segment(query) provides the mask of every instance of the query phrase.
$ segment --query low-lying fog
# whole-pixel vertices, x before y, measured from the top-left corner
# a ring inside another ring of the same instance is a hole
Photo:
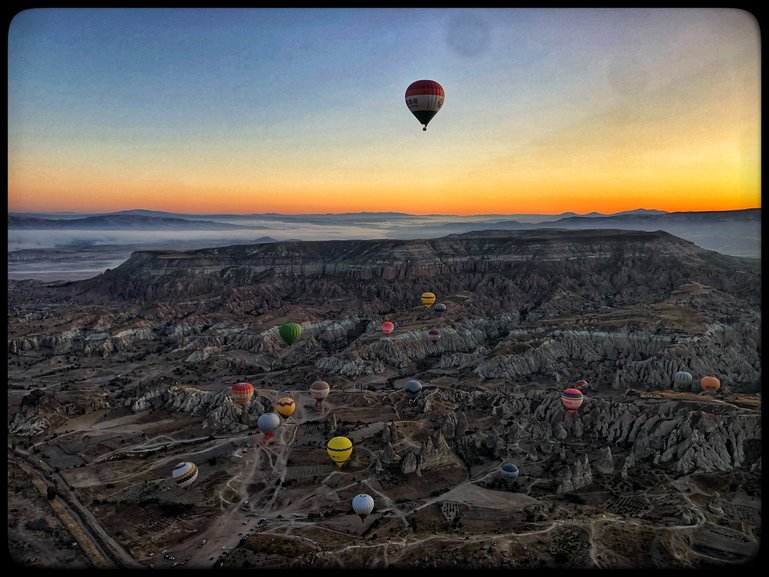
[[[8,274],[10,279],[71,280],[90,278],[119,265],[137,250],[189,250],[201,248],[297,239],[306,241],[327,240],[436,238],[449,234],[492,228],[513,230],[531,228],[537,223],[557,221],[561,215],[485,215],[466,217],[433,215],[423,216],[393,214],[364,213],[344,215],[218,215],[183,215],[188,219],[205,220],[251,227],[228,230],[198,230],[170,229],[165,230],[77,229],[54,228],[40,229],[8,228]],[[760,222],[720,222],[715,226],[704,226],[700,223],[676,223],[650,222],[631,226],[609,221],[605,228],[627,228],[645,230],[664,230],[708,249],[735,256],[760,258]],[[583,228],[601,228],[601,219],[597,219]],[[570,228],[579,228],[565,223]],[[549,227],[560,225],[544,224]]]

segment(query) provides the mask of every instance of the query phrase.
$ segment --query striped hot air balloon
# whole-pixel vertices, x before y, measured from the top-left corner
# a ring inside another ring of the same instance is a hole
[[[704,376],[700,381],[700,387],[703,391],[708,392],[713,392],[718,391],[720,387],[720,383],[719,379],[713,376]]]
[[[301,326],[296,323],[285,323],[279,327],[279,335],[289,346],[298,340],[301,334]]]
[[[405,93],[405,97],[406,105],[412,113],[423,126],[423,131],[426,131],[428,124],[441,108],[445,98],[445,93],[443,88],[438,82],[431,80],[418,80],[409,85]]]
[[[693,379],[692,375],[688,372],[684,371],[680,371],[675,374],[674,379],[674,388],[677,390],[687,390],[691,388]]]
[[[434,328],[428,331],[427,335],[429,339],[433,342],[440,340],[441,336],[441,334],[439,330]]]
[[[295,404],[294,400],[289,397],[284,397],[275,402],[275,408],[277,412],[285,418],[290,417],[293,413],[295,409]]]
[[[337,436],[330,440],[327,445],[327,452],[333,461],[341,468],[344,463],[348,460],[351,455],[353,444],[348,438],[341,436]]]
[[[442,313],[446,312],[447,308],[445,304],[441,303],[438,303],[434,305],[433,309],[435,312]]]
[[[580,380],[575,383],[574,388],[575,388],[581,391],[586,389],[587,385],[588,387],[588,382],[585,380]]]
[[[322,380],[317,380],[311,384],[310,388],[310,392],[311,396],[315,399],[317,404],[321,404],[325,398],[329,395],[330,387],[328,383]]]
[[[198,468],[193,462],[179,462],[174,468],[172,472],[172,478],[175,482],[177,486],[184,488],[192,484],[198,478]]]
[[[251,383],[245,382],[241,382],[232,385],[231,390],[232,399],[237,404],[244,407],[247,406],[254,393],[254,389]]]
[[[583,402],[584,397],[581,391],[575,388],[566,388],[561,394],[562,405],[572,414],[575,410],[580,407]]]
[[[430,292],[424,292],[421,296],[421,303],[425,308],[429,308],[435,303],[436,297],[434,293]]]
[[[383,333],[387,336],[389,336],[393,331],[395,327],[393,323],[389,321],[386,321],[381,324],[381,329]]]

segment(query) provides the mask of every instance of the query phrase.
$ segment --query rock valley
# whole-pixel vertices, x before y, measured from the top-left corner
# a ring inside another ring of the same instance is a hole
[[[757,558],[761,534],[761,277],[759,260],[721,255],[661,231],[539,229],[464,233],[436,239],[282,242],[181,251],[136,251],[125,263],[94,278],[72,282],[8,281],[9,550],[16,562],[39,567],[314,568],[699,568],[737,565]],[[297,407],[267,443],[255,423],[283,395],[293,398]],[[677,371],[718,377],[722,387],[714,393],[673,385]],[[325,453],[326,441],[341,434],[353,442],[352,458],[338,469]],[[573,414],[564,410],[559,393],[580,379],[588,381],[583,405]],[[197,464],[200,477],[186,489],[174,486],[170,471],[182,460]],[[230,386],[241,380],[254,384],[254,396],[244,411],[231,400]],[[374,497],[375,510],[361,521],[350,502],[362,492]],[[277,329],[287,321],[301,324],[301,339],[287,347]],[[308,392],[311,382],[328,381],[331,393],[319,406]],[[424,291],[432,291],[447,310],[440,314],[419,304]],[[521,471],[513,484],[501,479],[500,466],[510,461]],[[409,379],[419,379],[423,388],[413,396],[402,388]],[[379,329],[384,319],[396,324],[390,337]],[[430,328],[440,329],[439,341],[426,338]]]

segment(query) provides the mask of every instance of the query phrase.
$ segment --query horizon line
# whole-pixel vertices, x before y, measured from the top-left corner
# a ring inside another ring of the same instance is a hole
[[[7,215],[18,214],[60,214],[83,215],[111,215],[129,212],[150,212],[191,216],[258,216],[263,215],[274,216],[338,216],[368,214],[395,214],[409,216],[426,217],[430,216],[439,217],[469,217],[492,216],[559,216],[565,214],[571,214],[577,216],[585,216],[593,214],[600,214],[609,216],[624,213],[641,211],[671,214],[686,212],[698,213],[709,212],[729,212],[760,209],[760,206],[731,209],[709,210],[685,210],[669,211],[658,209],[637,208],[605,213],[595,210],[583,213],[566,210],[558,213],[530,212],[456,214],[438,213],[412,213],[397,211],[371,211],[308,213],[298,212],[294,213],[284,212],[224,212],[220,213],[204,212],[191,213],[162,210],[136,208],[132,209],[120,209],[108,212],[84,212],[61,210],[54,210],[50,211],[42,210],[15,211],[9,210]]]

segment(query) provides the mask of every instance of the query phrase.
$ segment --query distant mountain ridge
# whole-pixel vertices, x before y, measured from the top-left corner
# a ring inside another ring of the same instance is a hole
[[[94,216],[72,219],[53,219],[13,215],[8,215],[8,229],[86,229],[133,230],[220,230],[251,229],[264,228],[257,226],[248,226],[210,221],[194,220],[132,214],[122,214]]]

